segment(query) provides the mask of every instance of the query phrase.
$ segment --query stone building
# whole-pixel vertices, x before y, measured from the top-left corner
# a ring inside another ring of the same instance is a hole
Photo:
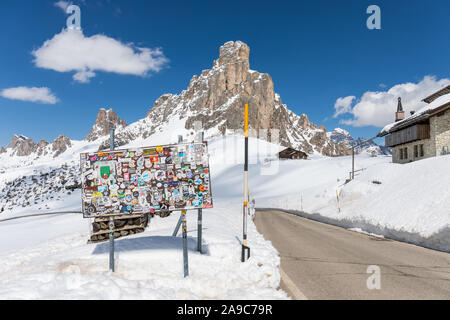
[[[379,138],[385,136],[385,143],[386,147],[392,147],[392,159],[394,163],[406,163],[431,157],[450,154],[450,85],[430,95],[423,100],[427,105],[416,112],[411,112],[410,116],[405,119],[401,98],[398,99],[397,111],[395,114],[395,122],[388,125],[378,134]]]

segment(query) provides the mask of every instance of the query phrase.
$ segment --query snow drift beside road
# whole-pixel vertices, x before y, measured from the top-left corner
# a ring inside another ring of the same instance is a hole
[[[343,159],[324,159],[322,175],[315,175],[314,165],[306,165],[304,169],[299,169],[292,172],[292,180],[305,180],[310,182],[309,189],[305,187],[299,188],[299,192],[282,198],[267,202],[265,206],[301,211],[301,194],[303,194],[303,205],[305,213],[300,214],[306,217],[347,228],[358,228],[365,232],[377,234],[390,238],[444,251],[450,252],[450,181],[448,174],[450,167],[450,156],[442,156],[405,164],[396,164],[383,160],[386,157],[378,157],[378,163],[374,162],[370,163],[370,158],[356,157],[357,167],[367,167],[367,169],[357,174],[354,180],[347,184],[335,183],[323,184],[321,188],[315,188],[326,175],[336,176],[338,171],[332,171]],[[335,191],[339,190],[339,211]],[[347,172],[352,159],[347,159]],[[306,169],[310,166],[312,170]]]

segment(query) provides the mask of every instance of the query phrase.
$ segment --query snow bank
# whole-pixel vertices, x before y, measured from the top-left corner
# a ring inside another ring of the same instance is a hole
[[[449,170],[450,156],[442,156],[402,165],[383,161],[371,164],[365,159],[357,159],[363,166],[367,164],[367,169],[361,172],[349,183],[341,186],[337,183],[324,185],[322,190],[315,188],[317,181],[312,181],[314,173],[302,178],[313,182],[309,191],[303,188],[296,194],[270,201],[266,205],[272,207],[278,207],[291,210],[306,217],[328,223],[348,228],[358,228],[365,232],[372,233],[399,240],[443,251],[450,252],[450,180],[446,175]],[[324,168],[324,176],[335,159],[327,159],[328,164]],[[294,175],[300,180],[302,175],[299,171],[295,171]],[[336,196],[336,189],[339,193],[339,211]],[[304,212],[300,212],[302,204],[301,193],[303,193],[303,202]],[[374,158],[380,160],[384,158]]]

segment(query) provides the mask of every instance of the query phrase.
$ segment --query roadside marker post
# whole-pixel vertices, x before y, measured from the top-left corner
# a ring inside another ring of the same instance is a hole
[[[244,187],[243,220],[243,235],[242,248],[241,261],[244,262],[250,257],[250,249],[247,245],[247,226],[248,204],[248,104],[245,104],[245,125],[244,123],[245,129],[245,152],[244,175]]]
[[[338,209],[339,213],[341,210],[340,209],[339,198],[338,191],[336,188],[336,195],[337,201]]]

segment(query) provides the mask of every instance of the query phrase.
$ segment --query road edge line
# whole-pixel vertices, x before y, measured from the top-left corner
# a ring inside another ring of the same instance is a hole
[[[280,282],[283,282],[284,284],[293,296],[294,300],[308,300],[308,299],[295,284],[289,276],[283,271],[281,267],[279,269],[281,277]]]

